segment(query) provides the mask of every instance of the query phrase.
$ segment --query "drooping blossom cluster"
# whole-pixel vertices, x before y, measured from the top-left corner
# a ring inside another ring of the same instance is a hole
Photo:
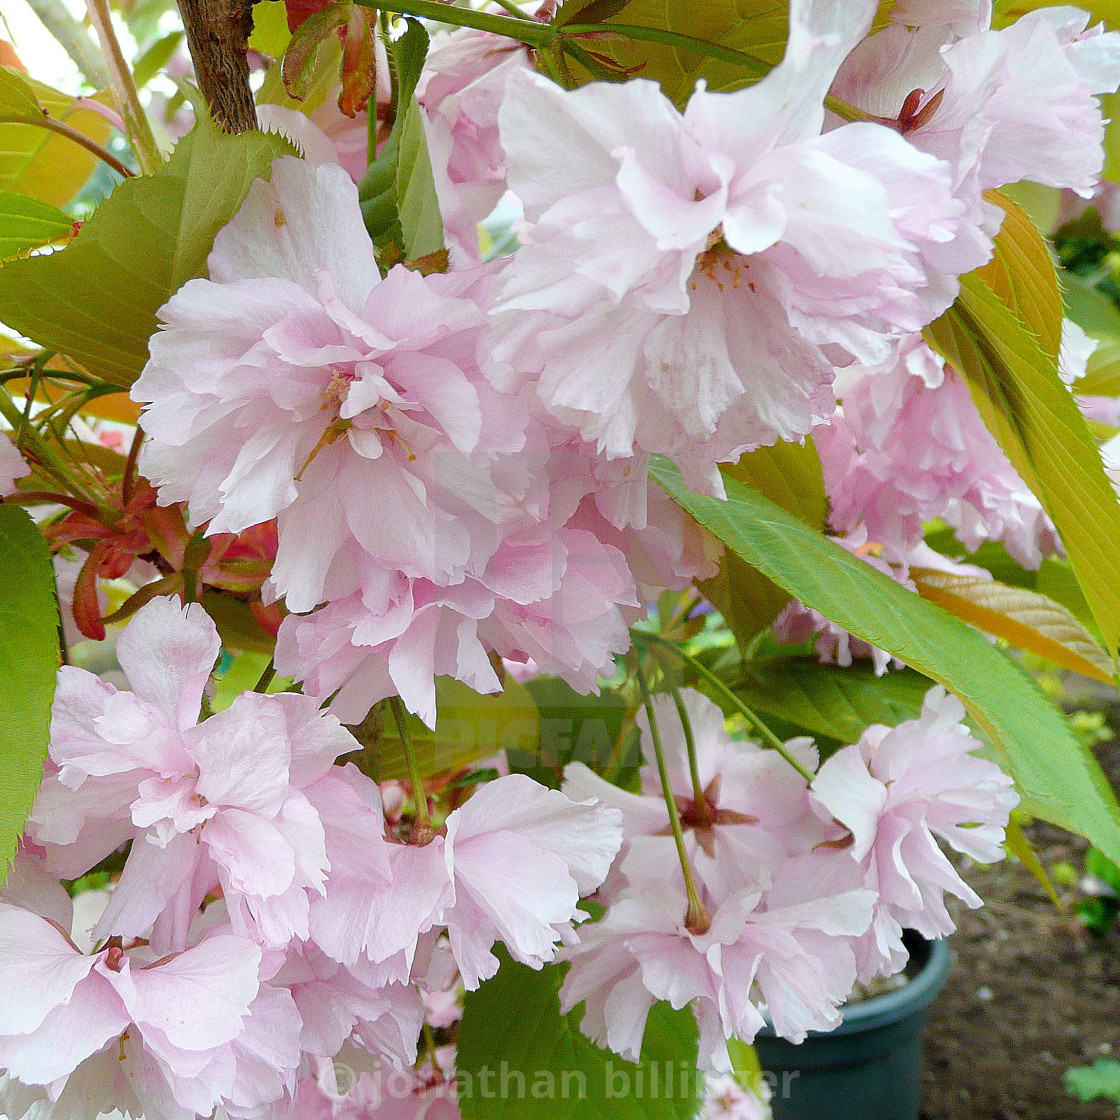
[[[586,1001],[582,1029],[600,1044],[637,1059],[649,1011],[658,999],[692,1007],[700,1027],[700,1065],[717,1070],[730,1069],[725,1039],[751,1040],[768,1019],[778,1033],[799,1042],[810,1030],[827,1031],[840,1021],[839,1007],[856,982],[896,973],[904,966],[903,927],[942,937],[955,928],[943,901],[948,893],[970,906],[982,905],[937,844],[939,840],[981,862],[1001,859],[1004,828],[1019,797],[996,765],[971,754],[980,745],[963,726],[964,708],[937,687],[927,695],[920,717],[893,728],[877,725],[819,765],[812,739],[792,739],[784,747],[807,771],[804,777],[774,750],[732,740],[725,730],[723,713],[710,699],[686,689],[682,695],[694,739],[699,792],[692,782],[686,736],[672,699],[661,695],[653,700],[672,788],[705,911],[702,922],[694,924],[655,767],[642,767],[642,794],[625,794],[577,762],[566,769],[564,790],[576,798],[596,796],[622,811],[626,843],[598,897],[608,906],[604,920],[582,929],[578,943],[562,952],[571,965],[561,995],[565,1010]],[[651,755],[649,723],[639,716],[646,756]]]
[[[1042,9],[994,31],[986,0],[896,0],[887,27],[871,35],[876,0],[792,0],[786,56],[763,80],[729,93],[698,86],[681,109],[646,77],[567,90],[538,72],[528,49],[471,29],[436,37],[417,95],[449,257],[379,267],[356,186],[370,151],[348,122],[271,107],[260,116],[303,153],[278,159],[213,242],[205,277],[188,281],[165,305],[132,399],[143,406],[140,473],[104,533],[77,507],[46,532],[91,552],[68,563],[75,617],[102,624],[104,580],[130,571],[138,585],[172,571],[186,600],[204,586],[265,598],[251,606],[276,639],[273,667],[300,691],[247,691],[214,712],[210,683],[224,646],[203,604],[153,595],[117,637],[115,683],[68,664],[59,671],[45,778],[0,902],[0,971],[20,995],[0,1005],[0,1110],[14,1120],[83,1120],[119,1109],[133,1120],[457,1120],[454,1046],[431,1036],[456,1024],[460,996],[496,974],[498,944],[525,966],[568,963],[560,1004],[595,1042],[636,1060],[656,1001],[693,1009],[704,1069],[728,1073],[727,1039],[751,1040],[765,1024],[794,1041],[835,1026],[852,988],[905,966],[904,928],[940,938],[954,929],[946,898],[980,905],[942,848],[993,862],[1018,795],[996,764],[978,757],[959,702],[936,687],[899,727],[874,726],[825,760],[807,736],[771,748],[731,736],[721,708],[695,690],[651,701],[671,788],[663,790],[649,714],[636,714],[645,761],[635,793],[577,762],[557,791],[517,773],[462,784],[429,821],[424,788],[374,781],[378,703],[393,700],[435,728],[438,676],[499,693],[505,676],[555,675],[584,695],[615,674],[648,603],[717,574],[720,546],[649,480],[650,456],[671,456],[693,489],[721,496],[720,466],[758,448],[812,436],[823,467],[832,539],[911,591],[913,566],[986,574],[939,557],[922,540],[927,522],[941,518],[968,551],[995,540],[1028,567],[1061,549],[1053,524],[985,426],[962,375],[933,354],[921,332],[955,300],[961,277],[989,261],[1002,213],[984,193],[1023,179],[1090,195],[1103,162],[1100,95],[1120,85],[1120,40],[1072,8]],[[843,667],[869,656],[881,673],[892,660],[801,603],[790,603],[774,628]],[[478,225],[505,196],[522,212],[517,253],[484,262]],[[755,1104],[725,1076],[712,1077],[705,1115],[752,1117]],[[1092,347],[1067,323],[1061,365],[1074,383]],[[29,470],[0,435],[0,497]],[[112,888],[71,897],[63,885],[109,866]],[[203,537],[211,549],[196,571],[186,561]]]
[[[221,649],[215,626],[200,606],[157,597],[140,610],[118,639],[118,657],[132,690],[120,690],[78,667],[59,670],[47,778],[36,802],[19,862],[0,899],[0,959],[7,975],[35,998],[13,1001],[0,1019],[0,1065],[9,1079],[3,1107],[25,1098],[49,1100],[58,1111],[77,1099],[157,1120],[209,1115],[218,1105],[232,1117],[248,1117],[294,1093],[302,1054],[331,1058],[348,1039],[400,1068],[413,1064],[424,1013],[421,989],[446,989],[448,974],[472,989],[498,969],[492,946],[500,940],[515,959],[540,968],[586,916],[576,905],[602,883],[622,840],[617,811],[590,801],[578,803],[519,774],[496,779],[447,816],[440,829],[403,837],[387,828],[380,787],[343,757],[361,744],[312,698],[292,693],[243,693],[226,709],[199,721],[206,684]],[[131,844],[122,872],[91,932],[92,952],[74,944],[70,900],[58,880],[80,878],[125,842]]]

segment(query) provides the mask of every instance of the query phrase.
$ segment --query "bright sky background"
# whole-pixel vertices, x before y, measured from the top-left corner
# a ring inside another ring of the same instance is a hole
[[[25,0],[0,0],[0,35],[12,43],[31,75],[66,92],[76,94],[82,90],[82,79],[76,67],[63,49],[45,29]],[[85,15],[85,5],[78,0],[65,0],[67,7],[79,18]]]

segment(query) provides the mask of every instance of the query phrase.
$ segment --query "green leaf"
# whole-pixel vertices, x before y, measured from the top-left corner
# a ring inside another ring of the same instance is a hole
[[[36,123],[43,116],[43,109],[28,79],[8,68],[0,66],[0,122],[15,122]]]
[[[1112,1099],[1120,1106],[1120,1062],[1112,1059],[1100,1059],[1089,1066],[1075,1067],[1067,1070],[1064,1075],[1064,1082],[1069,1093],[1084,1102],[1100,1098]]]
[[[275,59],[281,59],[284,54],[291,39],[291,33],[288,28],[286,6],[282,0],[259,0],[253,6],[253,30],[249,40],[249,47]]]
[[[229,136],[205,118],[177,146],[168,163],[155,174],[123,182],[83,226],[68,248],[48,256],[12,261],[0,267],[0,320],[48,349],[61,351],[111,383],[128,387],[148,360],[148,340],[157,327],[157,310],[189,279],[203,275],[216,232],[234,216],[254,178],[269,176],[273,158],[295,150],[280,136],[255,131]]]
[[[559,677],[542,676],[527,682],[525,689],[537,709],[539,734],[534,738],[527,736],[505,752],[511,769],[528,775],[543,785],[559,788],[563,768],[571,762],[580,761],[600,772],[611,763],[629,772],[635,772],[641,763],[640,751],[625,757],[616,757],[616,749],[622,736],[627,710],[626,702],[616,693],[604,689],[599,697],[580,695]]]
[[[138,88],[143,88],[166,67],[184,37],[183,30],[175,30],[155,41],[135,62],[133,68],[133,77]]]
[[[694,90],[697,80],[704,78],[712,90],[733,90],[756,82],[766,71],[781,60],[788,35],[789,11],[786,0],[707,0],[702,4],[664,0],[632,0],[624,9],[597,24],[605,34],[613,24],[665,30],[736,50],[754,57],[760,65],[753,69],[712,59],[694,51],[668,45],[628,39],[623,34],[580,41],[585,48],[610,59],[614,65],[637,76],[658,81],[669,98],[682,105]],[[577,14],[567,22],[581,26],[585,21]]]
[[[1120,338],[1120,310],[1115,303],[1095,288],[1083,277],[1071,272],[1063,272],[1061,278],[1063,302],[1066,314],[1091,336],[1104,341],[1114,341]]]
[[[1054,358],[1044,352],[1020,318],[977,276],[963,277],[960,297],[951,309],[927,329],[927,338],[948,361],[965,375],[987,426],[1054,522],[1101,631],[1106,648],[1115,657],[1120,630],[1120,507],[1091,433],[1071,393],[1061,381]]]
[[[71,140],[29,122],[27,96],[37,102],[39,118],[44,107],[53,116],[103,145],[108,141],[113,127],[102,116],[88,109],[75,109],[73,98],[39,82],[0,68],[0,82],[4,82],[4,93],[0,95],[6,100],[13,123],[0,123],[0,190],[30,195],[50,205],[61,207],[70,202],[86,183],[98,164],[97,157]]]
[[[456,1072],[459,1103],[464,1120],[688,1120],[697,1113],[705,1077],[697,1071],[698,1033],[694,1018],[687,1008],[675,1012],[665,1003],[652,1008],[645,1033],[641,1064],[633,1064],[595,1046],[577,1029],[583,1013],[582,1005],[563,1017],[558,997],[565,966],[546,965],[540,972],[516,963],[500,950],[502,964],[496,976],[466,996],[459,1034]]]
[[[48,747],[51,708],[59,659],[58,631],[59,621],[52,563],[47,544],[27,512],[16,506],[0,504],[0,882],[5,877],[41,780]]]
[[[820,461],[811,440],[807,438],[803,444],[780,442],[743,456],[736,465],[721,468],[726,477],[735,478],[770,498],[788,512],[816,528],[824,529],[828,507]],[[731,552],[725,555],[717,575],[700,586],[703,593],[720,611],[744,653],[753,639],[772,624],[789,601],[789,596],[759,572]]]
[[[69,236],[73,227],[73,220],[68,215],[54,207],[28,196],[9,192],[0,192],[0,260],[4,260]]]
[[[1109,341],[1101,343],[1089,360],[1086,375],[1076,383],[1075,388],[1078,395],[1095,396],[1120,396],[1120,341]]]
[[[727,502],[690,493],[675,466],[659,456],[651,463],[651,474],[684,509],[729,547],[796,598],[870,644],[886,650],[958,696],[1001,757],[1002,764],[1014,778],[1034,814],[1086,837],[1113,858],[1120,857],[1120,806],[1092,754],[1073,737],[1061,713],[1049,703],[1026,673],[977,631],[902,586],[804,524],[761,495],[730,479]]]
[[[396,71],[395,100],[397,114],[390,135],[377,159],[371,164],[359,187],[363,215],[382,264],[387,267],[400,260],[422,258],[443,249],[443,227],[419,104],[415,92],[427,53],[429,39],[425,28],[416,20],[408,20],[408,30],[392,47]]]
[[[870,665],[857,664],[847,668],[824,664],[812,658],[786,658],[750,663],[744,667],[743,678],[733,688],[750,708],[784,719],[816,735],[823,735],[844,743],[854,743],[867,727],[873,724],[895,725],[919,716],[925,694],[933,684],[929,679],[910,669],[892,670],[878,678]]]
[[[438,717],[435,730],[428,728],[416,716],[409,716],[412,744],[424,778],[467,766],[505,750],[532,750],[540,740],[540,718],[534,701],[524,687],[511,678],[507,678],[504,693],[483,696],[454,678],[438,677],[436,683]],[[384,724],[374,749],[379,780],[408,779],[409,771],[395,722],[389,718]]]

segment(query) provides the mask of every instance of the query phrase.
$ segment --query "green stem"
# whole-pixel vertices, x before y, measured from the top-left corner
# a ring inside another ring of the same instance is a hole
[[[771,71],[772,66],[752,55],[727,47],[690,36],[662,29],[636,25],[605,23],[601,24],[565,24],[559,31],[562,36],[597,36],[616,35],[633,40],[657,43],[734,65],[751,72],[760,79]]]
[[[384,8],[397,14],[414,16],[444,23],[469,27],[507,37],[534,46],[544,46],[556,38],[557,32],[555,28],[535,21],[497,15],[459,7],[452,7],[434,0],[395,0],[387,7],[382,0],[356,0],[364,6]]]
[[[635,629],[631,631],[633,639],[644,645],[655,644],[670,650],[700,676],[726,701],[748,721],[768,746],[775,750],[801,775],[810,783],[815,776],[789,750],[767,725],[707,667],[675,643],[649,631]]]
[[[163,165],[163,160],[146,114],[139,98],[139,94],[130,68],[124,56],[111,21],[108,0],[87,0],[87,9],[107,63],[112,87],[117,98],[130,140],[143,174],[152,174]]]
[[[707,797],[699,773],[697,752],[691,720],[681,692],[678,688],[674,688],[671,693],[681,722],[686,744],[693,794],[694,809],[698,817],[707,824],[711,823],[709,819]]]
[[[19,448],[28,443],[38,462],[60,482],[65,489],[86,501],[100,511],[100,519],[111,524],[119,515],[76,479],[68,463],[50,446],[33,425],[25,424],[23,415],[8,394],[0,391],[0,413],[13,429],[14,441]]]
[[[825,97],[825,107],[836,115],[849,122],[860,122],[877,121],[874,116],[855,106],[830,95]]]
[[[711,916],[703,902],[695,880],[695,875],[686,849],[680,817],[672,789],[657,720],[647,679],[639,659],[636,668],[636,674],[649,724],[652,743],[671,828],[683,874],[688,901],[685,925],[690,932],[699,935],[706,933],[711,927]]]
[[[434,834],[428,807],[424,781],[413,746],[411,732],[408,726],[407,714],[400,696],[389,697],[389,702],[399,733],[409,772],[409,780],[412,787],[414,801],[416,805],[417,829],[418,838],[423,842],[424,837],[431,838]]]
[[[276,667],[273,659],[271,657],[265,668],[253,689],[254,692],[262,694],[266,693],[276,674]]]
[[[135,173],[110,152],[87,135],[59,120],[44,113],[42,120],[33,122],[39,126],[66,137],[89,151],[124,178],[134,177]],[[29,120],[21,123],[33,123]]]

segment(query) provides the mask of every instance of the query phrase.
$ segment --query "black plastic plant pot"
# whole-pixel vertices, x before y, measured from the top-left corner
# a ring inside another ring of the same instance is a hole
[[[950,951],[945,941],[929,941],[907,930],[904,940],[912,956],[906,970],[911,980],[900,988],[845,1007],[843,1022],[831,1033],[811,1033],[804,1043],[795,1046],[766,1029],[754,1039],[758,1055],[774,1094],[771,1103],[774,1120],[918,1120],[920,1103],[923,1033],[930,1003],[944,987],[950,971]]]

